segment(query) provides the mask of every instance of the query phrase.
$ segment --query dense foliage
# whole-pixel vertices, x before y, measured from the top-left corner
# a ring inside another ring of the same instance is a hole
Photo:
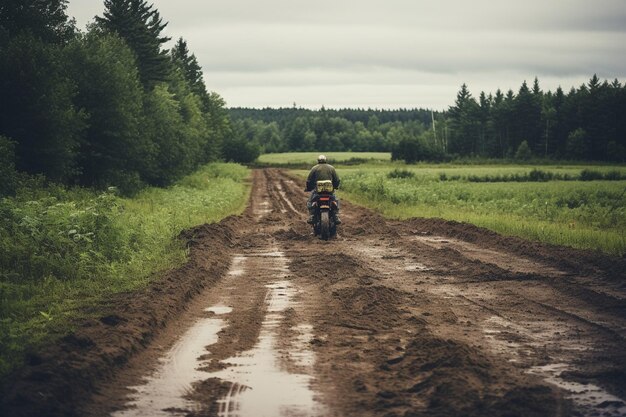
[[[243,208],[249,189],[243,182],[248,170],[232,164],[204,164],[219,159],[232,136],[224,101],[215,93],[207,93],[200,66],[182,38],[171,51],[164,49],[163,22],[157,11],[144,0],[105,0],[105,13],[84,32],[78,31],[66,14],[67,0],[8,0],[0,2],[0,249],[0,380],[23,362],[25,352],[66,334],[72,318],[97,305],[99,300],[116,292],[133,290],[145,284],[156,271],[177,266],[186,258],[185,244],[176,239],[181,230],[207,222],[216,221]],[[167,188],[154,188],[147,185],[171,186]],[[130,200],[119,195],[136,195]]]
[[[167,185],[208,161],[220,159],[223,142],[231,137],[228,117],[223,100],[216,93],[208,93],[197,61],[182,38],[170,52],[162,46],[169,39],[161,34],[165,26],[157,10],[145,0],[105,0],[105,13],[84,33],[78,32],[66,14],[67,0],[41,1],[30,0],[20,1],[8,0],[0,5],[0,125],[1,147],[11,147],[13,158],[6,167],[29,174],[43,174],[48,179],[61,183],[93,186],[103,189],[114,184],[125,193],[135,193],[147,184]],[[15,186],[3,185],[2,194],[14,192]],[[11,178],[19,177],[11,170]]]
[[[230,113],[239,131],[243,132],[243,136],[267,153],[291,151],[381,151],[392,152],[392,158],[413,162],[424,160],[438,161],[461,157],[478,157],[526,160],[531,158],[608,161],[626,162],[626,88],[618,80],[601,82],[595,74],[588,83],[566,93],[559,87],[555,92],[543,92],[536,78],[531,90],[524,81],[517,94],[510,90],[505,95],[499,90],[494,94],[480,93],[478,101],[471,95],[466,85],[462,86],[453,105],[447,111],[439,112],[422,109],[405,110],[321,109],[317,111],[299,108],[259,109],[233,108]]]
[[[101,298],[118,292],[136,289],[147,283],[156,271],[174,267],[183,262],[186,256],[185,242],[177,239],[181,231],[197,225],[216,221],[242,210],[248,197],[248,187],[244,182],[250,172],[240,165],[211,163],[167,188],[148,187],[131,199],[118,196],[115,189],[99,192],[78,187],[72,188],[44,184],[40,179],[29,179],[18,188],[14,197],[0,199],[0,293],[0,379],[23,360],[24,351],[37,345],[50,335],[63,335],[68,317],[82,313],[76,308],[94,304]]]
[[[560,87],[554,92],[543,92],[536,78],[531,89],[524,81],[516,96],[510,89],[505,95],[499,89],[494,95],[481,92],[478,101],[472,97],[464,84],[459,92],[455,103],[445,115],[443,122],[449,133],[444,135],[446,151],[461,155],[476,155],[490,157],[507,157],[514,156],[519,159],[526,159],[533,155],[537,157],[580,160],[613,161],[626,162],[626,88],[618,80],[601,82],[595,74],[588,83],[564,93]]]

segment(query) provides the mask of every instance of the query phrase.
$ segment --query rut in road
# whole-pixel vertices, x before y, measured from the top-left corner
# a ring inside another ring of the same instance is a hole
[[[249,209],[237,232],[229,273],[194,299],[185,316],[172,324],[110,384],[103,387],[89,413],[99,416],[118,408],[117,415],[267,416],[493,416],[625,415],[626,362],[623,345],[626,334],[626,294],[622,277],[582,256],[560,263],[562,249],[520,243],[513,238],[497,237],[468,225],[450,225],[450,234],[442,221],[389,222],[368,210],[344,203],[338,238],[326,243],[312,236],[307,225],[302,181],[277,170],[256,170]],[[184,379],[167,396],[149,384],[169,386],[183,368]],[[135,392],[118,389],[122,386],[135,386]]]

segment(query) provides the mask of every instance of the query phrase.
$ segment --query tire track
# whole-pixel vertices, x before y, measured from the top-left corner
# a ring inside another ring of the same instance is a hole
[[[499,356],[501,361],[510,361],[513,355],[516,372],[531,373],[566,390],[573,387],[574,382],[554,373],[549,364],[559,364],[570,373],[577,369],[582,372],[581,364],[594,363],[626,378],[622,334],[626,328],[625,291],[611,282],[597,281],[548,266],[527,256],[517,260],[514,253],[481,247],[476,242],[468,243],[455,239],[430,235],[428,239],[414,238],[414,233],[403,231],[403,222],[396,222],[387,230],[378,223],[371,234],[349,235],[357,230],[354,225],[363,211],[346,203],[344,240],[332,242],[338,252],[351,256],[354,263],[372,268],[375,284],[413,294],[422,306],[414,307],[407,302],[406,310],[415,313],[416,319],[424,320],[425,313],[427,326],[432,332],[467,345],[482,345],[485,352]],[[625,395],[618,382],[594,378],[589,380],[599,384],[593,396],[610,400],[606,406],[575,390],[564,393],[576,402],[576,411],[582,415],[593,415],[600,412],[608,416],[625,411],[609,392]],[[347,327],[377,335],[376,329],[366,325],[354,325],[350,323]],[[536,368],[541,363],[548,368]]]

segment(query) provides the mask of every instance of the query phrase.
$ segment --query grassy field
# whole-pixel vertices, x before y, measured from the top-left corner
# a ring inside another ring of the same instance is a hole
[[[175,267],[184,263],[187,254],[183,243],[175,239],[181,231],[200,224],[215,222],[244,209],[250,189],[245,180],[249,175],[248,169],[236,164],[209,164],[168,189],[148,188],[132,199],[118,198],[114,191],[98,194],[82,189],[68,190],[53,187],[23,190],[16,198],[0,200],[0,214],[10,227],[0,229],[0,377],[20,364],[25,350],[65,334],[72,319],[85,314],[82,307],[96,305],[98,301],[118,292],[134,290],[146,285],[155,272]]]
[[[343,183],[338,196],[371,208],[390,218],[433,217],[468,222],[507,235],[513,235],[528,239],[585,249],[593,249],[619,256],[626,254],[626,167],[601,165],[506,165],[426,164],[408,165],[400,163],[336,165]],[[308,170],[297,170],[298,175],[305,176]]]
[[[263,154],[258,159],[259,164],[286,165],[314,164],[320,152],[294,152],[292,153],[283,153]],[[321,153],[327,156],[329,163],[333,164],[350,162],[381,161],[391,161],[391,154],[384,152],[330,152],[326,153],[322,152]]]

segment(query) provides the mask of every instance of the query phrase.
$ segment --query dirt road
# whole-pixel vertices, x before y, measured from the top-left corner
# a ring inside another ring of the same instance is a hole
[[[191,263],[167,277],[165,287],[154,286],[141,297],[122,298],[114,303],[117,313],[86,325],[47,356],[36,358],[24,382],[7,399],[15,415],[32,415],[45,409],[52,414],[104,416],[417,416],[626,416],[626,285],[624,260],[500,236],[473,226],[436,220],[388,221],[367,210],[345,203],[338,238],[326,243],[312,236],[305,220],[303,183],[278,170],[255,170],[252,200],[245,215],[189,232]],[[36,379],[43,369],[55,369],[53,362],[70,370],[63,378],[50,374],[44,384]],[[62,381],[85,374],[82,392]],[[48,401],[33,408],[31,403],[39,401],[35,389]],[[175,285],[186,282],[183,291]]]

